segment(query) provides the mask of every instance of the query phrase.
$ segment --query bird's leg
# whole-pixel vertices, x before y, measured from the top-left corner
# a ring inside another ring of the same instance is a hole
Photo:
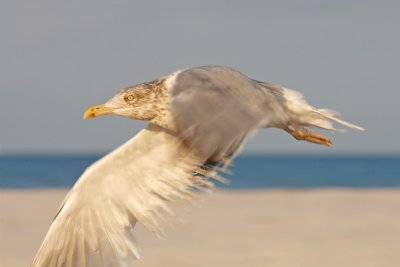
[[[283,129],[290,134],[297,140],[301,140],[310,142],[323,145],[330,147],[332,143],[330,139],[311,130],[305,128],[292,121],[289,121],[288,123]]]

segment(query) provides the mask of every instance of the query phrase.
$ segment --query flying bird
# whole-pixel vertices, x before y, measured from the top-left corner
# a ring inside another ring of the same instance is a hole
[[[251,79],[240,72],[225,66],[204,66],[174,72],[156,80],[124,88],[103,104],[92,106],[84,112],[84,119],[111,114],[149,122],[148,126],[131,139],[87,168],[64,199],[44,240],[31,266],[40,267],[132,266],[133,262],[141,256],[133,234],[134,225],[139,222],[158,235],[163,235],[163,224],[168,223],[168,216],[173,214],[171,203],[184,200],[192,200],[198,192],[210,190],[213,186],[213,179],[223,179],[220,173],[226,170],[248,136],[260,129],[272,127],[282,129],[297,139],[327,146],[332,146],[330,139],[306,127],[310,126],[335,131],[334,122],[359,130],[363,128],[342,120],[334,111],[314,108],[306,102],[300,93],[281,86]]]

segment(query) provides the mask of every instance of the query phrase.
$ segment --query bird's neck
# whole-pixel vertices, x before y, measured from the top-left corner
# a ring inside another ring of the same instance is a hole
[[[171,114],[171,94],[169,89],[165,84],[165,79],[161,79],[155,84],[154,89],[157,100],[158,101],[154,101],[155,105],[154,108],[156,115],[149,121],[152,123],[168,130],[175,131],[175,124]]]

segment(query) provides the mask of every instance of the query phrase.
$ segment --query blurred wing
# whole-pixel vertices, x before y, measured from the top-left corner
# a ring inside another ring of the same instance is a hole
[[[267,118],[268,108],[271,102],[277,102],[273,96],[268,97],[265,93],[254,86],[254,82],[239,72],[227,67],[219,66],[206,66],[182,71],[171,85],[172,91],[172,114],[176,125],[177,131],[188,147],[193,148],[197,154],[204,162],[229,160],[238,149],[247,135],[259,128],[260,124]]]
[[[132,231],[137,221],[141,222],[148,228],[158,234],[162,233],[159,223],[165,213],[170,213],[168,202],[184,199],[190,199],[196,189],[202,189],[212,186],[212,183],[204,179],[196,179],[192,175],[197,163],[177,137],[167,132],[162,128],[151,124],[126,143],[95,163],[86,170],[66,197],[41,247],[34,260],[33,265],[39,267],[49,266],[54,267],[61,266],[65,267],[74,266],[130,266],[135,259],[139,258],[139,252]]]

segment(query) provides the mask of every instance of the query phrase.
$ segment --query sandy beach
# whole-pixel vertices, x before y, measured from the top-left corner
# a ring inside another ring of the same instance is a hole
[[[249,191],[218,191],[211,195],[205,196],[200,204],[180,213],[185,222],[178,222],[173,229],[169,229],[167,238],[163,240],[158,239],[140,225],[136,228],[137,238],[143,251],[142,258],[136,265],[141,267],[154,266],[172,267],[203,266],[233,267],[240,266],[275,266],[279,267],[308,266],[359,266],[365,267],[372,266],[381,267],[400,266],[400,190],[389,190],[317,189],[315,190],[271,190]],[[19,267],[28,266],[41,243],[58,206],[64,197],[67,190],[0,190],[0,267]]]

